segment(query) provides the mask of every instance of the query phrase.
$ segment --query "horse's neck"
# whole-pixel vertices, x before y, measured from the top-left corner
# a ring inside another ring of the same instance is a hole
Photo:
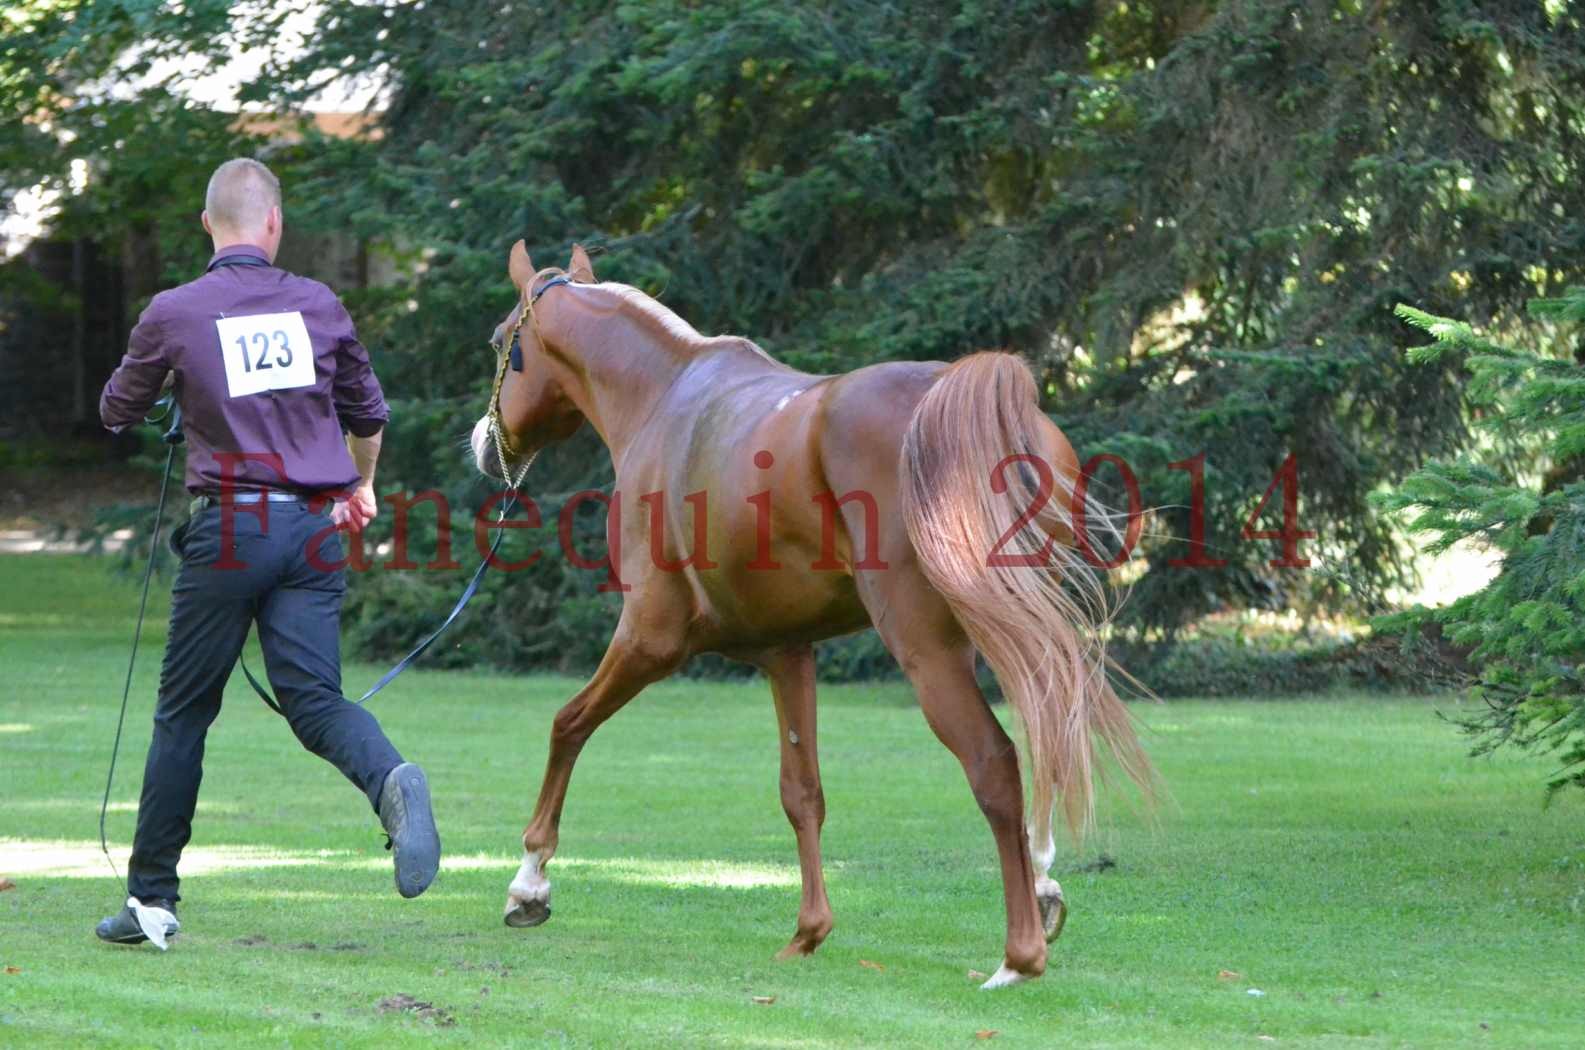
[[[580,374],[582,389],[568,392],[600,434],[616,462],[620,463],[633,437],[663,396],[699,350],[673,339],[618,311],[602,317],[580,317],[566,327],[561,339],[562,349]]]

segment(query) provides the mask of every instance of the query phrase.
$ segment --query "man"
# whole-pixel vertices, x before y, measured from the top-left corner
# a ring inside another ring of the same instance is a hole
[[[256,624],[268,675],[288,723],[305,748],[331,762],[366,794],[392,842],[398,892],[412,898],[425,890],[438,870],[440,850],[426,779],[420,767],[403,761],[370,713],[342,697],[340,684],[339,611],[345,588],[341,529],[359,532],[376,514],[374,474],[388,408],[348,313],[328,287],[273,267],[283,224],[278,180],[263,164],[247,158],[221,164],[209,181],[202,220],[216,250],[204,276],[155,297],[130,335],[128,351],[100,398],[102,422],[114,431],[141,421],[171,376],[187,446],[186,486],[194,497],[191,518],[171,539],[181,558],[129,869],[127,906],[98,925],[97,936],[115,944],[162,943],[179,929],[177,863],[192,831],[206,732],[219,711],[223,689],[251,627]],[[321,509],[335,501],[328,522]]]

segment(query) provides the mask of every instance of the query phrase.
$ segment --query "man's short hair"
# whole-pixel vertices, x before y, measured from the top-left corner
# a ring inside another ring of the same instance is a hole
[[[280,207],[281,199],[278,179],[264,164],[251,158],[235,158],[220,165],[212,175],[206,191],[205,206],[211,225],[235,233],[253,233],[263,230],[271,207]]]

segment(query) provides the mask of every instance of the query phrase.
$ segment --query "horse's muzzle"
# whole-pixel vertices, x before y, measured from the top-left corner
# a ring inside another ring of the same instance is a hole
[[[504,480],[503,467],[490,432],[489,419],[487,415],[477,420],[470,437],[470,444],[477,469],[486,476],[499,480]]]

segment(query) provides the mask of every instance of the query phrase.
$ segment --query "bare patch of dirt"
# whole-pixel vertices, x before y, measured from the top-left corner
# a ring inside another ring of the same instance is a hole
[[[443,1007],[437,1007],[433,1003],[420,1001],[406,994],[397,994],[381,1000],[376,1004],[376,1009],[382,1014],[397,1013],[406,1013],[439,1027],[454,1027],[457,1021],[451,1011]]]
[[[1116,861],[1109,855],[1103,852],[1098,855],[1096,860],[1080,866],[1077,870],[1084,873],[1102,873],[1114,869],[1118,866]]]

